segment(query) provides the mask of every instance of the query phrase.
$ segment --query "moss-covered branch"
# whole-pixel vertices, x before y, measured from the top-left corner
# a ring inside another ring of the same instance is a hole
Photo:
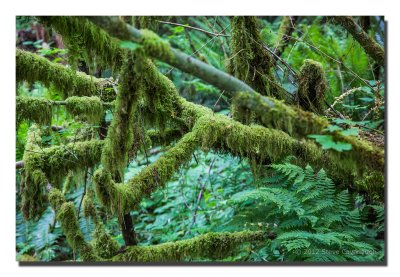
[[[239,93],[234,99],[234,103],[241,110],[237,113],[245,117],[251,112],[261,124],[267,127],[282,130],[294,137],[299,138],[304,138],[311,134],[322,134],[326,133],[325,129],[329,125],[329,121],[325,118],[295,107],[288,106],[279,101],[261,96],[255,97],[246,93]],[[363,140],[348,136],[344,136],[338,132],[328,133],[334,136],[336,140],[348,143],[352,145],[351,153],[362,161],[361,168],[368,167],[378,171],[383,172],[384,168],[384,162],[385,158],[384,151]]]
[[[92,167],[99,163],[103,145],[104,145],[104,141],[92,140],[91,141],[77,142],[64,145],[45,148],[26,149],[24,156],[24,168],[29,171],[38,170],[42,171],[53,186],[59,187],[60,184],[63,177],[67,176],[69,171],[77,171],[82,170],[82,168]]]
[[[94,175],[96,194],[101,203],[107,207],[113,212],[119,214],[128,212],[136,207],[144,197],[148,196],[156,189],[164,187],[166,183],[182,164],[188,160],[198,145],[206,151],[214,149],[226,152],[239,156],[248,158],[253,165],[279,161],[289,155],[294,155],[303,163],[309,163],[318,168],[325,168],[338,183],[348,186],[357,180],[355,189],[361,191],[375,192],[379,194],[383,192],[383,178],[379,179],[375,173],[373,178],[365,178],[367,174],[381,172],[378,159],[373,156],[373,152],[369,153],[358,151],[339,152],[335,151],[325,151],[311,141],[303,140],[298,140],[281,131],[256,125],[252,126],[245,125],[221,115],[206,115],[197,120],[192,132],[187,134],[172,148],[154,163],[147,167],[125,184],[117,184],[113,182],[110,174],[103,170],[98,170]]]
[[[170,149],[161,157],[157,161],[143,169],[140,173],[124,184],[119,184],[114,182],[110,173],[103,169],[99,169],[94,173],[93,180],[95,187],[96,195],[101,204],[109,208],[112,212],[120,215],[129,212],[136,207],[145,196],[149,196],[155,189],[163,187],[181,165],[190,159],[198,144],[198,140],[195,133],[190,132],[180,139],[176,145]]]
[[[51,125],[52,115],[51,103],[47,99],[35,97],[30,97],[26,96],[22,97],[17,95],[16,100],[16,121],[17,127],[23,120],[29,120],[41,125],[47,125],[45,126]]]
[[[66,202],[64,197],[62,193],[58,189],[52,188],[49,193],[49,201],[53,209],[55,210],[57,218],[60,221],[62,230],[66,237],[68,243],[72,249],[76,252],[80,253],[81,259],[84,261],[97,261],[98,259],[94,252],[92,247],[89,243],[85,242],[84,237],[79,224],[75,207],[73,202]]]
[[[151,55],[186,72],[194,75],[222,89],[231,94],[234,98],[234,104],[241,109],[244,115],[248,111],[253,111],[265,127],[277,128],[297,137],[305,137],[310,134],[322,134],[329,123],[325,118],[316,115],[287,105],[272,98],[266,96],[262,96],[239,80],[208,65],[194,59],[176,50],[171,47],[172,58],[166,58],[161,54],[148,52],[147,54]],[[144,37],[142,33],[133,27],[122,22],[117,17],[91,17],[90,19],[109,31],[114,35],[126,38],[128,32],[131,39],[143,44]],[[338,139],[352,144],[354,151],[362,151],[364,156],[375,159],[378,167],[383,170],[384,155],[383,151],[377,149],[365,142],[350,138],[344,137],[336,133]],[[195,105],[191,105],[186,102],[182,105],[187,107],[186,111],[192,111],[192,116],[198,117],[205,113]],[[127,29],[121,34],[113,33],[113,30],[122,25]]]
[[[66,97],[71,96],[99,96],[103,101],[108,102],[115,99],[115,93],[110,87],[109,82],[105,79],[97,79],[84,73],[75,71],[60,64],[53,63],[42,56],[18,49],[16,51],[16,71],[17,81],[26,81],[32,83],[39,81],[48,87],[53,86]]]
[[[64,101],[54,101],[43,98],[24,96],[16,96],[16,104],[17,126],[24,120],[29,120],[41,125],[50,125],[52,117],[52,106],[66,106],[67,111],[71,114],[81,119],[90,123],[98,123],[103,115],[104,108],[109,108],[113,107],[113,103],[103,103],[100,98],[96,96],[89,97],[85,96],[80,97],[76,96],[69,97]]]
[[[357,24],[351,16],[334,16],[330,17],[335,23],[340,25],[345,28],[364,49],[367,54],[381,66],[384,66],[385,62],[385,54],[384,49],[365,32],[362,27]]]
[[[41,169],[36,167],[31,163],[26,164],[26,165],[22,175],[21,186],[21,210],[25,219],[35,219],[39,217],[45,209],[44,205],[46,201],[45,195],[46,191],[47,180],[45,175]],[[33,124],[29,130],[23,158],[25,162],[33,160],[35,151],[39,151],[42,143],[41,138],[41,132],[39,126]]]
[[[85,96],[81,97],[70,97],[66,99],[66,110],[71,114],[81,119],[90,123],[99,123],[101,119],[104,115],[103,104],[100,98],[95,96],[90,97]]]
[[[70,57],[73,61],[84,60],[89,67],[111,68],[118,71],[123,63],[125,50],[119,47],[119,42],[117,39],[113,38],[105,31],[99,28],[84,17],[74,16],[45,16],[39,18],[41,22],[54,28],[62,36],[64,43],[68,46]],[[121,24],[119,27],[121,33]]]
[[[145,37],[150,33],[146,32],[144,33],[133,27],[125,23],[124,32],[115,32],[115,30],[120,30],[116,27],[121,25],[121,20],[115,17],[89,17],[88,19],[94,22],[98,25],[107,30],[113,35],[122,39],[127,39],[127,33],[130,34],[128,38],[139,43],[143,43],[146,49],[146,53],[152,57],[159,59],[187,73],[194,75],[222,90],[227,92],[238,91],[254,91],[253,89],[243,82],[232,76],[192,57],[171,47],[162,52],[156,51],[151,51],[151,47],[146,47],[145,42],[150,40]]]
[[[109,128],[102,156],[102,163],[105,169],[112,174],[114,180],[118,181],[123,181],[123,175],[124,169],[127,165],[128,161],[128,154],[133,142],[134,126],[134,118],[137,106],[137,102],[142,90],[140,78],[138,78],[135,69],[136,64],[132,53],[129,53],[124,64],[121,75],[120,89],[116,100],[112,123]]]
[[[209,233],[190,239],[173,242],[165,243],[153,246],[135,246],[126,248],[125,252],[117,255],[111,259],[113,261],[146,262],[175,262],[191,260],[197,258],[221,259],[233,254],[235,249],[242,244],[252,242],[261,242],[276,238],[273,233],[244,231],[231,233],[226,232],[218,233]]]

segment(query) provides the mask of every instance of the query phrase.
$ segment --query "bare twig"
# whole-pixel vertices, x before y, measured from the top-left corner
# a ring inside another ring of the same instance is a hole
[[[176,23],[171,22],[163,21],[158,20],[158,22],[165,24],[173,25],[195,30],[198,31],[217,37],[223,36],[224,37],[230,37],[230,35],[226,35],[221,33],[214,33],[200,28],[194,27],[187,25]]]

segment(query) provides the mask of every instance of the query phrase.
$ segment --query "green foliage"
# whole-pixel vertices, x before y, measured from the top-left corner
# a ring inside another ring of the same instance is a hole
[[[368,225],[361,220],[362,209],[353,207],[352,198],[348,191],[337,191],[332,181],[323,170],[316,172],[309,166],[304,169],[287,162],[282,164],[273,164],[271,168],[273,173],[272,177],[264,179],[260,188],[241,192],[233,196],[231,201],[236,205],[236,216],[231,223],[235,225],[242,224],[251,229],[273,229],[277,234],[277,238],[265,247],[261,248],[251,259],[258,259],[262,258],[270,260],[295,261],[375,261],[383,258],[383,241],[376,238]],[[379,218],[374,222],[381,224]]]
[[[384,113],[384,68],[376,70],[362,48],[339,27],[322,22],[323,18],[300,17],[295,21],[291,39],[280,43],[289,22],[287,17],[278,17],[271,23],[272,17],[236,17],[231,20],[227,17],[173,17],[170,21],[184,26],[158,22],[158,17],[119,17],[116,25],[122,41],[116,40],[85,17],[39,17],[49,32],[50,25],[60,34],[68,49],[58,49],[44,39],[17,41],[18,46],[34,53],[17,49],[17,160],[23,159],[24,168],[17,172],[17,260],[22,261],[136,261],[144,262],[181,261],[378,261],[384,260],[384,209],[382,204],[384,151],[360,139],[372,128],[383,133]],[[199,76],[191,76],[164,63],[152,60],[149,56],[171,60],[171,46],[221,70],[229,63],[228,69],[258,91],[294,103],[297,99],[302,108],[289,106],[282,100],[241,92],[234,97],[202,81]],[[121,217],[132,215],[138,245],[126,247],[121,231]],[[133,23],[142,29],[143,41],[131,42],[124,22]],[[17,17],[17,27],[29,29],[35,18]],[[283,52],[279,56],[287,63],[277,60],[270,54],[271,42]],[[270,164],[281,160],[288,155],[295,155],[295,163]],[[364,192],[363,197],[338,189],[344,186]],[[32,124],[61,125],[63,130],[51,131],[50,127]],[[92,76],[108,77],[118,74],[118,78],[100,79]],[[107,24],[109,18],[100,17],[92,21],[103,20]],[[333,106],[325,111],[325,100]],[[235,119],[229,118],[229,105]],[[77,68],[90,74],[75,72]],[[54,210],[46,208],[48,201]]]
[[[352,145],[348,143],[338,142],[336,142],[334,141],[332,136],[330,135],[311,135],[307,136],[310,138],[314,138],[318,144],[319,143],[322,147],[322,149],[333,149],[339,152],[351,150],[352,149]]]

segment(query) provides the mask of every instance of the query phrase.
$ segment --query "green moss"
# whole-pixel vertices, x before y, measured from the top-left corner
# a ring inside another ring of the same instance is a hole
[[[323,132],[323,130],[330,124],[326,118],[320,117],[312,113],[304,111],[298,108],[289,106],[278,100],[264,97],[251,95],[248,93],[243,92],[238,94],[233,98],[233,103],[236,107],[237,111],[237,120],[246,122],[246,118],[250,116],[251,111],[253,115],[263,126],[281,130],[295,137],[305,137],[309,134],[318,134]]]
[[[229,70],[234,76],[248,84],[261,94],[264,95],[273,96],[279,99],[286,99],[283,91],[277,83],[273,71],[273,60],[271,56],[263,46],[258,27],[257,17],[251,16],[238,16],[233,18],[231,22],[232,30],[231,42],[232,56],[230,63]]]
[[[92,191],[90,189],[90,191],[86,193],[83,199],[82,204],[82,212],[84,217],[87,218],[92,218],[95,223],[98,221],[96,207],[94,201],[94,195]]]
[[[90,123],[96,123],[98,124],[103,116],[104,111],[103,110],[103,105],[100,98],[95,96],[89,97],[82,96],[84,97],[70,97],[66,99],[66,107],[67,111],[73,115],[78,117],[81,119]]]
[[[184,131],[181,130],[177,128],[168,128],[162,132],[153,129],[146,132],[146,136],[147,136],[150,142],[153,147],[160,146],[170,145],[172,142],[177,140],[184,135]]]
[[[52,188],[49,193],[48,198],[51,205],[55,211],[58,211],[65,202],[65,198],[63,194],[59,189],[53,188]]]
[[[161,16],[138,16],[133,18],[134,23],[133,21],[135,27],[139,29],[148,29],[153,31],[156,32],[158,31],[159,24],[158,20],[162,20],[165,18]]]
[[[227,233],[229,232],[217,233],[209,233],[190,239],[175,242],[171,242],[152,246],[132,246],[127,248],[124,253],[116,255],[112,260],[117,261],[142,262],[173,262],[184,261],[188,259],[200,258],[221,259],[234,254],[234,250],[239,246],[245,243],[252,242],[263,241],[268,240],[263,232],[258,232],[242,231],[244,232]]]
[[[173,147],[169,150],[161,157],[157,161],[143,169],[140,173],[124,184],[118,184],[113,181],[110,173],[102,169],[97,170],[94,174],[93,181],[95,185],[96,195],[102,205],[106,206],[114,213],[121,215],[126,213],[137,207],[143,197],[148,196],[156,189],[163,187],[181,165],[191,159],[193,153],[197,145],[198,139],[195,133],[192,132],[187,134]]]
[[[16,52],[16,67],[17,81],[27,81],[31,83],[38,81],[42,82],[47,87],[53,86],[61,93],[65,96],[71,96],[75,95],[80,96],[86,95],[88,96],[97,94],[101,87],[100,82],[83,73],[78,73],[71,69],[67,68],[62,65],[51,62],[45,58],[35,54],[17,49]]]
[[[139,98],[141,93],[140,86],[141,81],[140,80],[135,72],[135,61],[133,53],[128,53],[124,65],[121,72],[121,77],[120,86],[115,105],[112,122],[108,130],[102,157],[102,164],[106,170],[112,173],[113,177],[117,181],[123,181],[123,171],[128,162],[128,153],[132,146],[134,138],[133,139],[135,118],[134,118]]]
[[[105,31],[99,28],[87,19],[85,17],[73,16],[52,16],[48,17],[39,17],[40,21],[54,28],[63,37],[63,42],[67,45],[73,64],[77,64],[78,60],[84,60],[90,68],[94,69],[99,68],[105,68],[109,67],[118,71],[122,64],[125,50],[119,47],[119,42],[117,39],[113,38]]]
[[[158,71],[158,70],[154,63],[148,58],[138,56],[137,61],[138,65],[135,72],[142,78],[141,88],[143,92],[144,104],[144,108],[142,111],[143,116],[147,123],[154,127],[157,127],[162,130],[165,128],[167,121],[176,116],[178,93],[174,84],[168,78]]]
[[[154,56],[163,59],[171,59],[172,57],[171,48],[169,42],[162,39],[156,34],[152,31],[147,29],[143,29],[145,30],[141,30],[141,31],[143,38],[141,42],[145,51],[145,53],[149,56]]]
[[[93,232],[91,244],[94,250],[95,255],[104,259],[110,258],[114,256],[118,253],[119,248],[120,248],[118,244],[105,229],[104,225],[100,222],[96,224],[96,226],[94,232]]]
[[[355,178],[362,178],[363,174],[378,166],[361,159],[362,155],[368,155],[371,159],[373,156],[364,150],[339,152],[331,150],[324,151],[313,142],[305,140],[298,140],[281,131],[273,129],[268,129],[257,125],[249,126],[244,125],[220,115],[213,116],[205,116],[199,119],[193,131],[199,133],[201,138],[201,145],[203,150],[207,151],[212,148],[243,157],[247,157],[252,163],[259,165],[265,163],[276,162],[290,155],[297,157],[302,164],[310,163],[317,168],[323,168],[327,170],[331,176],[335,179],[337,184],[347,185],[353,182]],[[368,186],[382,192],[383,186],[383,182],[370,182],[364,179],[366,186]]]
[[[292,28],[292,25],[290,16],[283,16],[277,33],[277,37],[275,43],[275,54],[279,56],[281,55],[283,51],[285,46],[286,46],[289,39],[287,36],[291,33],[290,32]]]
[[[25,170],[30,171],[39,170],[43,172],[53,186],[60,187],[62,179],[72,172],[80,172],[82,168],[92,167],[100,162],[101,152],[105,141],[92,140],[90,141],[78,142],[70,143],[65,145],[46,148],[40,148],[33,152],[26,152],[31,154],[27,156],[24,155]]]
[[[17,127],[22,121],[27,120],[32,121],[38,124],[43,125],[51,125],[52,116],[51,103],[47,99],[35,97],[21,96],[16,96],[16,115]]]
[[[324,99],[325,93],[328,89],[328,85],[322,65],[318,62],[311,60],[305,60],[300,70],[299,79],[298,98],[300,107],[305,110],[314,112],[318,114],[323,114],[325,107]]]
[[[69,245],[73,250],[75,252],[80,252],[82,261],[93,261],[98,260],[92,248],[89,244],[85,242],[84,237],[79,224],[75,207],[73,202],[66,202],[64,197],[60,190],[52,188],[49,193],[49,200],[52,206],[56,213],[56,218],[61,222],[61,227]]]
[[[23,170],[20,190],[21,196],[21,210],[25,219],[36,219],[40,217],[45,208],[46,198],[46,190],[47,180],[46,176],[41,169],[36,166],[33,161],[39,151],[41,151],[41,132],[39,126],[33,124],[29,130],[23,158],[25,166]]]
[[[79,227],[79,223],[77,221],[77,214],[73,202],[65,202],[57,211],[57,218],[61,223],[62,228],[63,232],[66,236],[68,243],[74,251],[78,251],[85,243],[83,235]]]

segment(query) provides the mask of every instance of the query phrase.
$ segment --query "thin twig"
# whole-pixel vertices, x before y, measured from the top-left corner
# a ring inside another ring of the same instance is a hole
[[[191,29],[212,35],[216,37],[220,37],[221,36],[226,37],[230,37],[230,35],[226,35],[221,33],[214,33],[200,28],[194,27],[187,25],[176,23],[171,22],[163,21],[158,20],[158,22],[165,24],[173,25],[178,26],[180,26],[186,28]]]

